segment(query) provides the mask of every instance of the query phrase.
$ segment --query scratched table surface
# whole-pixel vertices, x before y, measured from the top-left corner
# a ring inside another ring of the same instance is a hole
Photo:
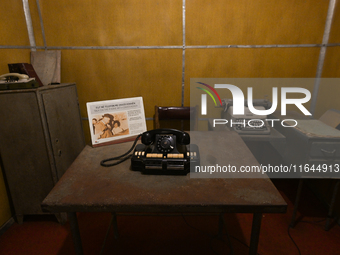
[[[268,213],[284,213],[287,207],[286,203],[270,180],[261,174],[251,174],[246,178],[239,178],[223,173],[223,178],[193,178],[193,174],[182,176],[156,175],[145,175],[140,172],[131,170],[131,162],[128,160],[116,166],[106,168],[99,165],[101,160],[123,154],[132,146],[132,142],[130,142],[93,148],[87,145],[42,203],[42,209],[53,212],[80,212],[84,211],[117,212],[192,212],[215,213],[225,212]],[[230,165],[238,168],[242,166],[254,166],[259,164],[237,133],[232,131],[228,132],[222,131],[207,132],[194,131],[190,132],[191,142],[199,146],[201,161],[200,165]]]

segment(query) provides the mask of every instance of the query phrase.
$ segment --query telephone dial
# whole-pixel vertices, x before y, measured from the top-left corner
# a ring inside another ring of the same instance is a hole
[[[200,159],[198,146],[194,144],[190,144],[190,137],[188,133],[173,129],[157,129],[148,131],[141,134],[137,137],[133,145],[129,151],[122,155],[117,157],[108,159],[101,161],[101,165],[106,167],[116,165],[131,157],[131,166],[132,170],[140,171],[147,174],[161,174],[182,175],[186,175],[190,170],[190,166],[193,167],[199,165]],[[142,143],[135,146],[140,136]],[[110,164],[107,161],[118,160],[120,161]],[[133,150],[134,148],[132,155],[127,155]]]
[[[194,144],[190,144],[190,137],[188,133],[173,129],[157,129],[149,131],[143,133],[141,139],[142,144],[138,144],[133,153],[131,160],[131,165],[133,170],[139,170],[145,173],[184,174],[190,173],[190,165],[194,166],[199,164],[199,151],[198,146]]]

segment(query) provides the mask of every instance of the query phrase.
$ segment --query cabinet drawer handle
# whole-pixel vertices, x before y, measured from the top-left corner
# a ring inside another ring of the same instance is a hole
[[[335,156],[336,150],[335,148],[333,151],[328,151],[324,149],[321,149],[321,151],[325,156],[330,155],[331,156]]]

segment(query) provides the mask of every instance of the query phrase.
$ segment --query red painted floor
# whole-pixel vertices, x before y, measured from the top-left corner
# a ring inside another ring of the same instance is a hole
[[[252,214],[225,214],[225,220],[233,249],[231,249],[225,232],[222,240],[216,238],[218,227],[218,216],[210,216],[118,216],[119,239],[114,239],[112,228],[102,254],[145,254],[149,255],[158,254],[166,255],[171,254],[248,254],[248,248],[252,219]],[[292,240],[289,236],[288,229],[292,214],[294,198],[297,186],[297,180],[273,180],[275,184],[288,204],[287,214],[264,214],[262,222],[258,253],[262,255],[274,255],[299,254],[299,249],[302,255],[340,254],[340,226],[334,223],[329,231],[324,230],[325,219],[327,211],[314,195],[308,187],[304,187],[298,215],[299,220],[294,228],[289,230]],[[75,254],[68,224],[62,225],[56,222],[54,216],[33,216],[25,218],[24,224],[13,224],[0,238],[0,255],[16,254],[31,255],[62,255]],[[111,215],[107,213],[79,213],[78,218],[85,255],[99,254],[102,246]],[[292,238],[298,247],[294,245]]]

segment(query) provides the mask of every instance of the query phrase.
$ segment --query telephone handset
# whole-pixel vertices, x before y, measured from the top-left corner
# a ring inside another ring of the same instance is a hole
[[[153,144],[151,143],[155,142],[156,136],[169,134],[167,135],[174,135],[176,138],[176,143],[178,143],[182,145],[188,145],[190,142],[190,137],[188,133],[174,129],[154,129],[156,130],[147,131],[142,134],[142,136],[141,140],[143,144],[148,145]],[[170,137],[169,142],[170,140],[172,145],[173,143],[173,137],[167,136],[163,136],[163,138]],[[167,141],[167,138],[163,140]],[[167,143],[163,145],[167,145]]]
[[[198,146],[194,144],[190,144],[190,137],[188,133],[173,129],[157,129],[149,131],[143,133],[141,139],[142,144],[137,145],[132,155],[131,162],[132,169],[142,171],[143,173],[154,174],[187,174],[190,170],[190,165],[194,166],[199,164],[199,151]]]
[[[36,88],[39,86],[35,78],[29,78],[29,76],[25,74],[13,73],[8,73],[0,76],[0,88],[1,90],[8,89],[21,89]]]
[[[11,81],[15,81],[20,82],[27,81],[29,78],[29,76],[25,74],[13,73],[6,73],[8,74],[4,74],[0,76],[0,80],[3,81],[9,82]]]

